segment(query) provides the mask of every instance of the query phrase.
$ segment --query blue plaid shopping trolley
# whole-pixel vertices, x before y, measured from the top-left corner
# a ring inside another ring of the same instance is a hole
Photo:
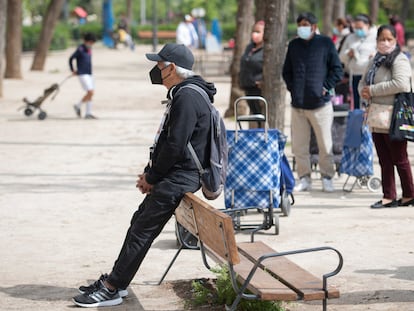
[[[371,134],[367,125],[364,124],[364,110],[356,109],[349,112],[343,150],[340,166],[340,173],[349,174],[343,186],[343,191],[350,192],[354,189],[355,185],[362,187],[367,187],[372,192],[378,192],[381,188],[381,180],[377,177],[373,176],[373,144]],[[355,177],[353,183],[349,182],[351,176]]]
[[[280,186],[281,170],[280,161],[283,151],[284,143],[278,143],[285,140],[285,136],[276,129],[268,129],[267,120],[267,104],[265,98],[254,96],[245,96],[237,99],[234,104],[235,118],[235,130],[227,130],[227,138],[229,150],[228,158],[227,177],[225,187],[225,212],[232,215],[236,230],[251,229],[254,231],[262,230],[267,230],[274,226],[275,228],[275,234],[279,234],[279,222],[277,214],[274,213],[274,208],[279,207],[280,199]],[[244,100],[258,100],[264,103],[265,110],[265,116],[259,115],[237,116],[237,105]],[[247,211],[252,209],[256,210],[263,214],[263,222],[260,224],[241,224],[241,217],[246,215]],[[260,122],[264,123],[264,128],[249,129],[249,130],[238,129],[238,125],[241,121],[254,122]]]

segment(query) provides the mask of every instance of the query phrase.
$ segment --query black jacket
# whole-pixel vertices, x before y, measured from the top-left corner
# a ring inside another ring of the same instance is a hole
[[[246,48],[244,53],[241,58],[240,64],[240,68],[239,79],[240,87],[245,90],[252,88],[256,88],[256,81],[261,81],[263,78],[262,70],[263,72],[263,47],[253,51],[255,45],[252,41]]]
[[[206,82],[199,76],[194,76],[186,79],[181,83],[169,90],[167,98],[172,100],[170,112],[165,122],[154,151],[152,155],[152,166],[146,167],[146,179],[148,183],[155,184],[165,176],[176,170],[198,170],[190,153],[187,147],[188,140],[190,141],[196,152],[204,168],[209,165],[210,131],[210,111],[203,97],[197,91],[190,88],[185,88],[181,89],[184,85],[192,83],[200,87],[206,91],[212,103],[216,92],[214,84]]]
[[[343,73],[342,66],[332,40],[325,36],[315,35],[312,39],[308,41],[298,38],[293,39],[289,44],[283,68],[283,77],[291,94],[293,107],[305,109],[315,109],[324,106],[330,99],[330,95],[327,93],[323,95],[323,89],[329,90],[335,87],[336,83],[341,80]]]

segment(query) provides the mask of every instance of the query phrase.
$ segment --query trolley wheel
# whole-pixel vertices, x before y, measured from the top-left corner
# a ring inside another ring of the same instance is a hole
[[[366,176],[362,176],[360,177],[356,177],[356,184],[360,187],[358,188],[362,188],[366,186],[367,184],[367,178]]]
[[[40,120],[44,120],[47,116],[47,113],[45,111],[41,111],[38,115],[38,119]]]
[[[381,179],[377,177],[370,177],[367,182],[367,185],[368,189],[372,192],[377,192],[381,189],[382,183],[381,184]]]
[[[286,191],[287,190],[283,190],[281,196],[281,198],[280,207],[284,216],[289,216],[291,207],[291,203],[289,197],[289,196]]]
[[[276,215],[274,215],[273,223],[275,230],[275,235],[279,235],[279,217]]]
[[[175,233],[176,232],[177,245],[182,245],[184,249],[199,249],[198,242],[198,238],[185,229],[182,225],[177,222],[176,223]]]
[[[24,112],[25,116],[29,117],[30,116],[33,114],[33,110],[29,107],[28,107],[24,109]]]

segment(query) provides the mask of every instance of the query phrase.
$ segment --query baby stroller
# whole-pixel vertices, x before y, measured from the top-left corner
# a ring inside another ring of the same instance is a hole
[[[227,130],[227,137],[229,152],[227,175],[225,187],[225,212],[232,216],[236,230],[251,229],[255,232],[259,230],[267,230],[275,226],[275,235],[279,233],[279,218],[274,212],[274,207],[281,207],[284,215],[289,215],[291,203],[288,196],[286,184],[284,184],[285,190],[282,192],[286,194],[281,198],[281,169],[280,159],[283,155],[283,150],[286,138],[276,129],[268,129],[268,108],[266,100],[262,97],[254,96],[245,96],[237,99],[234,104],[235,118],[235,130]],[[238,104],[244,100],[258,100],[264,103],[265,115],[258,115],[238,116]],[[262,213],[264,218],[262,224],[241,224],[241,218],[252,208]],[[264,123],[264,128],[245,130],[237,128],[243,122],[259,122]],[[289,201],[280,205],[281,199]],[[293,188],[290,183],[289,192]]]
[[[54,99],[58,93],[60,87],[65,81],[71,77],[72,77],[72,73],[71,75],[67,76],[63,81],[58,84],[56,83],[53,84],[49,87],[44,90],[42,95],[38,97],[35,101],[29,101],[26,97],[22,99],[26,105],[19,108],[19,110],[24,109],[24,115],[28,117],[29,117],[36,111],[38,111],[38,119],[40,120],[44,120],[47,116],[47,115],[46,111],[42,110],[41,106],[44,101],[50,96],[53,94],[52,100],[55,100]]]
[[[347,125],[342,158],[340,166],[340,172],[348,175],[348,176],[343,186],[343,191],[347,192],[351,192],[357,184],[361,187],[367,187],[372,192],[378,192],[381,188],[381,180],[377,177],[372,176],[373,174],[373,145],[372,138],[367,125],[364,124],[364,110],[356,109],[349,112],[348,117]],[[354,176],[355,178],[353,183],[349,183],[350,176]]]

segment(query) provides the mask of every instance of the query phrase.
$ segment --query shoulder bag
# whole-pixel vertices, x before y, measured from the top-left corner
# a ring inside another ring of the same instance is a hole
[[[369,106],[368,110],[367,123],[368,124],[370,128],[374,128],[378,129],[389,130],[390,128],[391,121],[393,109],[393,106],[389,105],[385,105],[373,103],[372,102]]]
[[[394,104],[391,123],[389,131],[390,139],[400,141],[406,140],[410,141],[414,141],[414,95],[412,91],[411,80],[410,78],[410,84],[411,88],[410,92],[404,92],[396,94]]]

